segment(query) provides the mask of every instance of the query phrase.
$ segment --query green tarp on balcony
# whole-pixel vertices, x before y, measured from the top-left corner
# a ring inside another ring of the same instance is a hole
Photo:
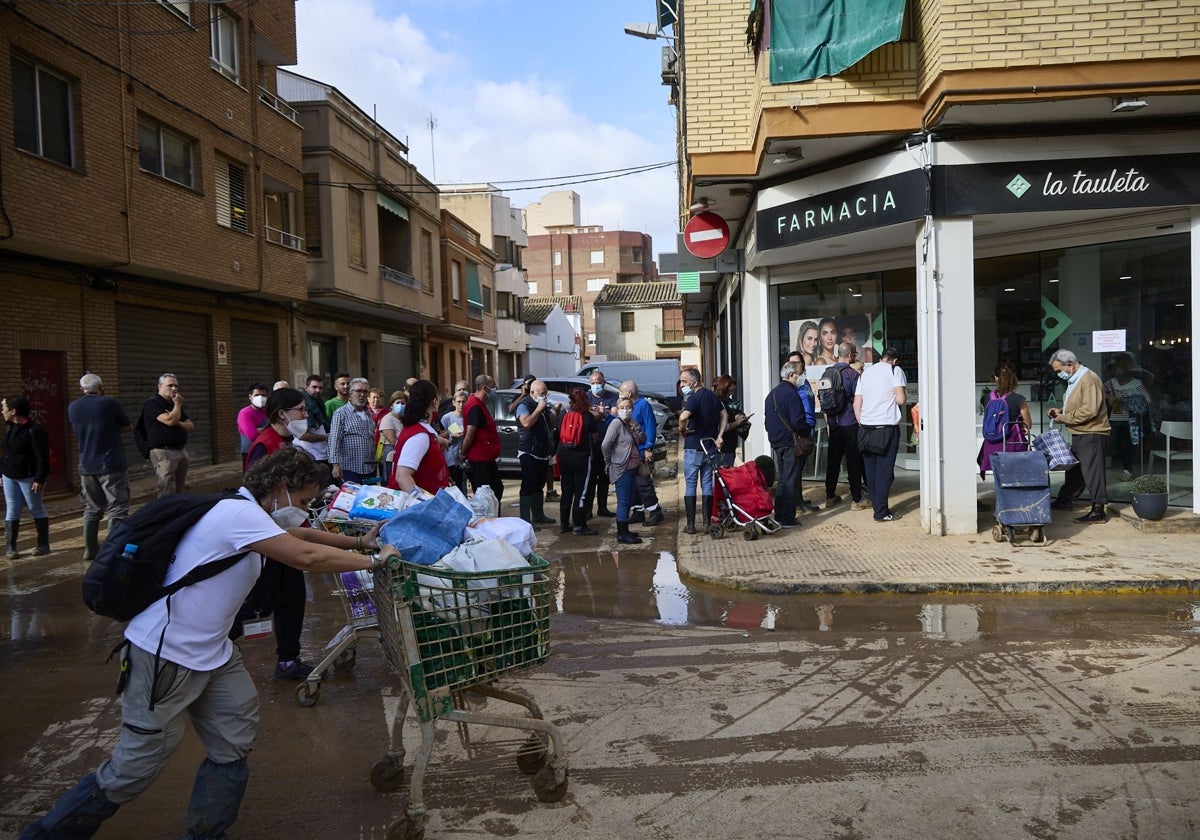
[[[805,81],[838,74],[861,60],[881,45],[900,40],[906,0],[773,0],[770,5],[770,83],[777,84]]]

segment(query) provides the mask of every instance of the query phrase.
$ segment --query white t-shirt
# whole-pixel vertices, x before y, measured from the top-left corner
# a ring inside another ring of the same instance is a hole
[[[894,398],[894,387],[906,387],[907,381],[905,373],[898,365],[894,367],[886,362],[878,362],[863,370],[855,395],[862,395],[860,423],[865,426],[877,426],[898,425],[901,418],[901,411]]]
[[[196,671],[210,671],[228,662],[233,647],[228,635],[236,615],[261,573],[262,557],[252,550],[240,562],[210,578],[182,588],[170,597],[170,619],[168,624],[166,599],[159,600],[129,622],[124,637],[143,650],[154,653],[164,629],[161,658]],[[220,501],[186,533],[177,546],[176,558],[163,583],[170,584],[197,566],[239,553],[253,543],[286,533],[243,487],[238,492],[249,501],[230,499]]]
[[[293,445],[307,452],[314,460],[323,462],[328,460],[328,448],[327,439],[316,442],[305,441],[300,438],[293,438]]]
[[[395,458],[396,467],[405,467],[415,472],[418,468],[423,458],[428,452],[431,440],[427,434],[413,434],[406,442]],[[436,436],[436,432],[428,422],[422,421],[421,427]]]

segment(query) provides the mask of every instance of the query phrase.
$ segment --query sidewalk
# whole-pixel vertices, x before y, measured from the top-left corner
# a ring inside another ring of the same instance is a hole
[[[977,535],[934,537],[922,532],[918,506],[919,474],[898,469],[890,498],[901,519],[891,523],[875,523],[871,510],[852,511],[844,484],[838,488],[844,501],[834,508],[800,516],[800,527],[746,541],[739,531],[714,540],[706,533],[680,534],[677,558],[680,575],[724,587],[769,593],[974,592],[1062,592],[1173,590],[1193,591],[1200,586],[1200,519],[1185,511],[1171,512],[1162,523],[1141,523],[1128,505],[1109,505],[1110,520],[1105,524],[1081,525],[1073,520],[1085,511],[1053,513],[1044,544],[1036,545],[1019,538],[1016,546],[992,539],[994,484],[980,482],[979,499],[990,507],[980,514]],[[805,479],[805,494],[813,504],[825,504],[823,482]],[[681,472],[678,493],[684,495]]]

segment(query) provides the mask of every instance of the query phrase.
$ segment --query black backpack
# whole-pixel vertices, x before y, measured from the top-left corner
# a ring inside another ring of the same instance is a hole
[[[848,404],[848,398],[842,373],[847,368],[831,365],[825,369],[818,384],[818,399],[820,403],[822,413],[828,418],[836,418],[845,410]]]
[[[176,547],[186,532],[220,501],[231,498],[246,499],[236,494],[177,494],[154,500],[111,529],[105,541],[90,564],[83,578],[83,600],[91,611],[118,621],[128,621],[155,602],[187,586],[209,578],[231,567],[245,557],[248,551],[200,565],[167,587],[163,584],[175,556]],[[131,557],[124,556],[127,543],[138,547]]]

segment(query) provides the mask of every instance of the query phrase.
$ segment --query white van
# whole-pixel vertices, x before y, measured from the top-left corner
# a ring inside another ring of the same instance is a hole
[[[679,361],[672,359],[654,360],[605,361],[590,363],[579,370],[577,376],[587,377],[595,370],[601,371],[609,382],[617,385],[626,380],[636,381],[640,394],[662,401],[676,411],[680,410],[677,387],[680,371]]]

